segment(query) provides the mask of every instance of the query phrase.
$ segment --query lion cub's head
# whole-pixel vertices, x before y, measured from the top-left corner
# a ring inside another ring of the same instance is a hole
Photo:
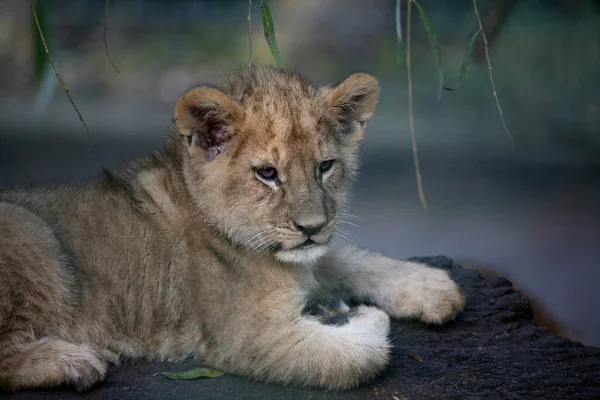
[[[222,88],[199,86],[182,95],[175,108],[174,122],[184,141],[184,172],[188,188],[205,218],[236,243],[257,252],[271,251],[281,261],[303,263],[312,262],[324,254],[335,230],[339,212],[346,200],[349,184],[357,170],[357,152],[368,119],[374,114],[378,96],[378,81],[367,74],[354,74],[337,86],[314,87],[299,76],[273,68],[261,67],[227,78]]]

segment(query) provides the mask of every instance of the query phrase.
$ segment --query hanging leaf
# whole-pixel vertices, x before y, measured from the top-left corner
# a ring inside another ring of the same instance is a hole
[[[514,139],[512,135],[509,130],[503,115],[503,111],[499,100],[497,92],[493,75],[493,70],[490,58],[489,50],[488,45],[488,41],[483,27],[479,10],[477,3],[477,0],[473,0],[473,7],[475,15],[477,19],[478,25],[482,36],[485,54],[486,61],[488,68],[488,73],[492,91],[496,104],[498,111],[499,116],[504,129],[506,134],[510,140],[513,152],[515,148]]]
[[[411,0],[416,6],[420,14],[421,20],[429,35],[430,41],[437,58],[438,66],[439,83],[438,100],[439,102],[441,100],[444,84],[442,61],[442,57],[436,31],[432,21],[425,9],[415,0]]]
[[[396,54],[397,60],[397,64],[399,67],[402,66],[403,60],[401,54],[403,46],[402,28],[401,21],[401,0],[396,0],[395,17],[395,24],[397,43]]]
[[[444,87],[444,89],[449,91],[456,90],[462,83],[466,76],[467,70],[471,60],[473,52],[474,46],[475,41],[478,36],[480,32],[480,29],[477,29],[471,36],[464,56],[459,78],[455,85],[450,87]]]
[[[261,9],[264,31],[265,39],[271,51],[272,56],[273,56],[277,63],[281,68],[284,68],[281,58],[276,40],[273,20],[270,9],[266,2],[261,1]]]
[[[188,371],[178,373],[174,372],[160,372],[153,374],[153,376],[162,375],[170,379],[177,380],[175,379],[188,380],[200,378],[214,378],[219,377],[225,374],[225,372],[219,370],[208,368],[196,368]]]

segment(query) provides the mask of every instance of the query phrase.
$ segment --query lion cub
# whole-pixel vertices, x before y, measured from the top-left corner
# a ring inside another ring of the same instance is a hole
[[[373,116],[378,97],[378,81],[367,74],[354,74],[337,86],[314,86],[295,74],[268,67],[260,67],[228,77],[221,87],[197,86],[181,96],[174,110],[175,131],[168,136],[164,149],[89,183],[60,187],[5,191],[0,196],[0,387],[10,390],[67,384],[82,392],[106,378],[108,364],[127,359],[179,361],[190,357],[228,372],[267,381],[340,389],[353,387],[377,375],[389,360],[389,318],[416,318],[432,324],[451,319],[464,305],[464,296],[446,272],[415,263],[394,260],[356,248],[329,246],[350,185],[357,169],[357,152],[368,120]],[[308,306],[351,298],[377,305],[358,307],[345,325],[329,325],[304,312]]]

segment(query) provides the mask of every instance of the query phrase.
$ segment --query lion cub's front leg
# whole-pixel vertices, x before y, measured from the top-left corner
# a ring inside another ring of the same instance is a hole
[[[332,249],[317,272],[322,285],[322,291],[330,293],[338,292],[342,297],[347,296],[372,301],[394,318],[417,318],[428,323],[440,323],[451,319],[464,307],[465,297],[458,286],[445,271],[417,263],[396,260],[352,247],[338,247]]]

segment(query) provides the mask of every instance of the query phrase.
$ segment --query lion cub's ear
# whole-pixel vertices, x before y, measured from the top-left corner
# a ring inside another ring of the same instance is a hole
[[[183,94],[179,99],[175,107],[173,120],[178,131],[185,136],[190,147],[190,153],[197,153],[199,148],[209,162],[213,160],[220,154],[226,153],[228,145],[235,133],[236,128],[242,119],[243,113],[239,105],[219,90],[209,87],[196,87]]]
[[[373,116],[377,104],[379,92],[379,85],[377,79],[367,74],[361,73],[357,73],[352,75],[329,91],[326,96],[326,103],[333,111],[345,132],[349,133],[355,130],[359,126],[364,129],[367,121]]]

